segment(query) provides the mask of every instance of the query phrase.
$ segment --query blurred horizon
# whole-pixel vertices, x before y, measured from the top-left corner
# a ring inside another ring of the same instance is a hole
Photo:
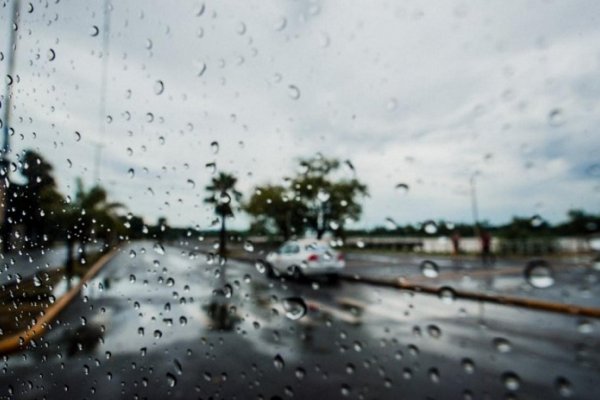
[[[361,219],[348,229],[381,227],[389,217],[399,224],[441,219],[458,223],[472,221],[469,179],[475,177],[480,219],[495,224],[508,222],[512,216],[538,216],[555,223],[564,219],[568,209],[581,209],[597,214],[600,197],[600,141],[595,140],[599,111],[597,74],[600,70],[600,27],[593,16],[600,12],[600,4],[589,0],[566,4],[528,1],[525,13],[521,2],[494,1],[479,6],[451,2],[431,8],[418,2],[365,7],[359,3],[285,2],[229,4],[185,2],[175,9],[156,2],[111,3],[105,112],[101,92],[105,1],[44,3],[21,1],[11,115],[12,162],[16,153],[30,147],[39,151],[54,165],[60,190],[73,194],[78,175],[90,186],[96,173],[112,198],[129,206],[133,212],[154,220],[163,215],[172,225],[210,227],[213,209],[202,202],[214,162],[217,170],[237,174],[241,191],[248,195],[256,184],[280,183],[295,172],[298,158],[320,154],[352,163],[339,173],[357,177],[370,188]],[[230,222],[234,230],[248,226],[250,219],[241,214]],[[10,21],[10,6],[0,8],[1,21]],[[7,35],[0,35],[0,50],[7,55]],[[409,186],[406,192],[395,189],[400,183]],[[4,74],[7,62],[0,62],[0,74]]]

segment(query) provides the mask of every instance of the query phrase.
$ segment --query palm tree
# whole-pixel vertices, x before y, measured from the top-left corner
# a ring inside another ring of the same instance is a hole
[[[74,199],[65,207],[64,213],[64,217],[67,251],[67,272],[72,272],[73,262],[73,251],[77,239],[81,245],[81,258],[86,258],[86,245],[94,238],[100,237],[104,239],[106,246],[114,239],[119,222],[115,210],[125,207],[120,203],[114,202],[109,202],[107,193],[105,189],[98,185],[86,190],[81,179],[79,177],[76,183],[77,187]]]
[[[205,203],[214,205],[215,214],[219,217],[221,224],[219,240],[219,254],[225,257],[226,249],[226,218],[233,216],[232,200],[239,202],[242,196],[240,192],[236,190],[235,186],[237,182],[237,178],[233,175],[225,172],[220,172],[217,176],[212,178],[211,184],[206,186],[204,189],[210,193],[209,197],[205,198]]]

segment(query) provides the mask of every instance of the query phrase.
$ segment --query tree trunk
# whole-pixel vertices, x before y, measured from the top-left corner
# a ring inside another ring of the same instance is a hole
[[[219,248],[219,253],[221,257],[225,257],[226,253],[226,216],[222,214],[221,219],[220,239]]]

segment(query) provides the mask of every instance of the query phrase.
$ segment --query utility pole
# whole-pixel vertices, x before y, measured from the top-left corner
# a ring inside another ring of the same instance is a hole
[[[103,30],[102,35],[103,39],[102,64],[102,70],[100,94],[100,104],[98,126],[98,131],[100,135],[100,139],[104,141],[105,131],[106,105],[107,81],[107,77],[109,57],[109,43],[110,21],[110,17],[112,6],[108,0],[104,0],[103,19]],[[94,184],[100,185],[101,154],[104,144],[102,143],[95,143],[94,180]]]
[[[99,185],[100,183],[100,174],[101,156],[101,152],[104,146],[104,144],[100,143],[96,143],[94,144],[95,150],[94,173],[94,185]]]
[[[10,162],[8,158],[10,151],[10,137],[9,133],[10,125],[10,110],[13,93],[12,86],[16,81],[14,74],[17,44],[17,34],[18,26],[17,21],[20,5],[20,0],[13,0],[12,5],[11,22],[9,25],[9,35],[7,55],[7,71],[8,81],[5,90],[4,98],[2,103],[3,115],[2,121],[3,125],[3,140],[0,158],[0,235],[2,242],[1,247],[2,253],[6,253],[9,249],[9,243],[11,231],[10,222],[7,217],[8,205],[8,192],[10,185],[9,166]]]
[[[477,170],[471,175],[470,180],[470,187],[471,201],[472,213],[474,225],[474,230],[475,236],[479,236],[479,217],[477,197],[476,186],[476,177],[478,174]]]

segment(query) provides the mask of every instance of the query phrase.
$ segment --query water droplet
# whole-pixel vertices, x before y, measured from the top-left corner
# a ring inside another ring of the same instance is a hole
[[[536,288],[547,288],[553,285],[555,281],[553,276],[553,272],[549,265],[546,261],[542,260],[534,260],[527,263],[524,271],[524,275],[527,282],[532,286]]]
[[[408,184],[404,183],[398,183],[395,187],[398,192],[398,193],[403,194],[403,195],[408,193],[409,189],[409,188]]]
[[[346,384],[342,384],[341,387],[340,391],[342,396],[346,397],[350,395],[351,391],[350,386]]]
[[[283,307],[286,312],[286,317],[292,320],[297,320],[303,317],[307,312],[307,308],[306,304],[302,298],[298,297],[291,297],[284,299],[282,303]]]
[[[163,93],[164,91],[164,84],[161,80],[157,80],[154,85],[154,93],[157,95],[159,95]]]
[[[429,376],[430,380],[434,383],[439,383],[440,379],[440,374],[438,369],[436,368],[433,368],[429,369]]]
[[[163,255],[165,254],[165,249],[162,244],[159,243],[155,243],[153,247],[154,251],[158,254]]]
[[[506,389],[510,391],[515,391],[519,389],[520,385],[520,379],[518,375],[517,375],[513,372],[506,372],[502,374],[502,380]]]
[[[56,57],[55,51],[53,49],[49,49],[47,53],[47,58],[49,61],[53,61]]]
[[[131,167],[128,171],[128,174],[129,178],[134,178],[135,174],[135,170],[132,168]]]
[[[456,295],[455,291],[451,288],[446,286],[439,288],[439,298],[446,304],[451,304],[454,302]]]
[[[129,279],[130,283],[135,283],[136,281],[136,276],[134,274],[130,274]]]
[[[154,333],[154,338],[156,339],[160,339],[162,336],[162,331],[158,330],[155,330]]]
[[[198,75],[199,77],[203,75],[206,72],[207,68],[207,64],[203,61],[197,61],[196,63],[198,70]]]
[[[473,361],[472,360],[468,358],[464,358],[461,362],[463,368],[466,374],[471,374],[473,373],[475,369],[475,365]]]
[[[42,281],[40,277],[36,274],[33,277],[33,283],[35,287],[40,287],[42,285]]]
[[[287,21],[285,17],[279,17],[275,23],[274,28],[277,31],[281,31],[286,27],[287,23]]]
[[[295,100],[299,99],[300,97],[300,91],[298,87],[294,85],[289,85],[288,88],[288,93],[291,98]]]
[[[186,317],[185,316],[181,316],[179,319],[180,325],[184,326],[187,325],[187,321],[188,322]]]
[[[396,222],[391,217],[387,217],[385,220],[385,224],[387,229],[390,230],[394,230],[398,229],[398,226]]]
[[[589,334],[593,332],[593,327],[591,322],[587,320],[582,320],[578,322],[578,332],[582,334]]]
[[[434,325],[430,325],[427,327],[427,331],[429,335],[433,338],[438,339],[441,335],[442,334],[441,330],[438,326]]]
[[[433,221],[428,221],[424,223],[423,227],[424,231],[428,234],[433,234],[437,233],[438,228],[436,223]]]
[[[169,277],[166,281],[166,285],[169,287],[170,287],[174,286],[175,282],[173,278]]]
[[[550,126],[554,127],[558,127],[564,124],[565,123],[565,119],[563,111],[560,109],[556,108],[556,109],[551,110],[548,115],[548,122]]]
[[[510,342],[506,339],[504,338],[498,337],[493,339],[493,344],[497,351],[501,353],[506,353],[511,351],[512,350],[512,346]]]
[[[214,162],[208,162],[210,163],[206,163],[205,166],[210,172],[212,174],[214,174],[216,171],[216,163]]]
[[[261,260],[257,260],[255,264],[255,267],[258,272],[262,274],[265,273],[267,268],[265,262]]]
[[[317,195],[318,200],[323,203],[328,201],[330,198],[330,193],[322,189],[319,189]]]
[[[76,142],[79,142],[81,139],[81,134],[77,131],[74,132]]]
[[[91,27],[90,34],[93,38],[94,37],[98,36],[99,32],[99,28],[95,25],[94,25]]]
[[[246,252],[253,252],[254,250],[254,245],[250,240],[246,240],[244,243],[243,247]]]
[[[569,380],[563,377],[557,377],[555,381],[555,386],[558,392],[561,397],[571,397],[573,394],[573,389],[572,385]]]
[[[173,363],[175,367],[176,373],[181,376],[183,373],[183,369],[181,364],[178,359],[174,359],[173,362]]]
[[[210,145],[212,153],[215,154],[217,154],[219,151],[219,143],[216,141],[212,141]]]
[[[421,263],[420,268],[422,274],[426,277],[430,278],[434,278],[438,277],[439,273],[439,268],[437,264],[432,261],[428,260],[426,260]]]
[[[166,374],[167,382],[167,383],[169,387],[173,387],[177,384],[177,380],[175,376],[173,374],[169,373]]]
[[[134,250],[130,250],[129,254],[130,258],[135,258],[136,256],[136,252]]]
[[[227,298],[231,298],[233,294],[233,287],[229,284],[225,284],[223,290],[224,296]]]
[[[283,358],[282,359],[281,355],[277,354],[273,359],[274,367],[279,371],[283,370],[283,369],[285,365]]]
[[[229,204],[231,201],[231,196],[226,192],[221,192],[218,199],[218,203],[222,205]]]

